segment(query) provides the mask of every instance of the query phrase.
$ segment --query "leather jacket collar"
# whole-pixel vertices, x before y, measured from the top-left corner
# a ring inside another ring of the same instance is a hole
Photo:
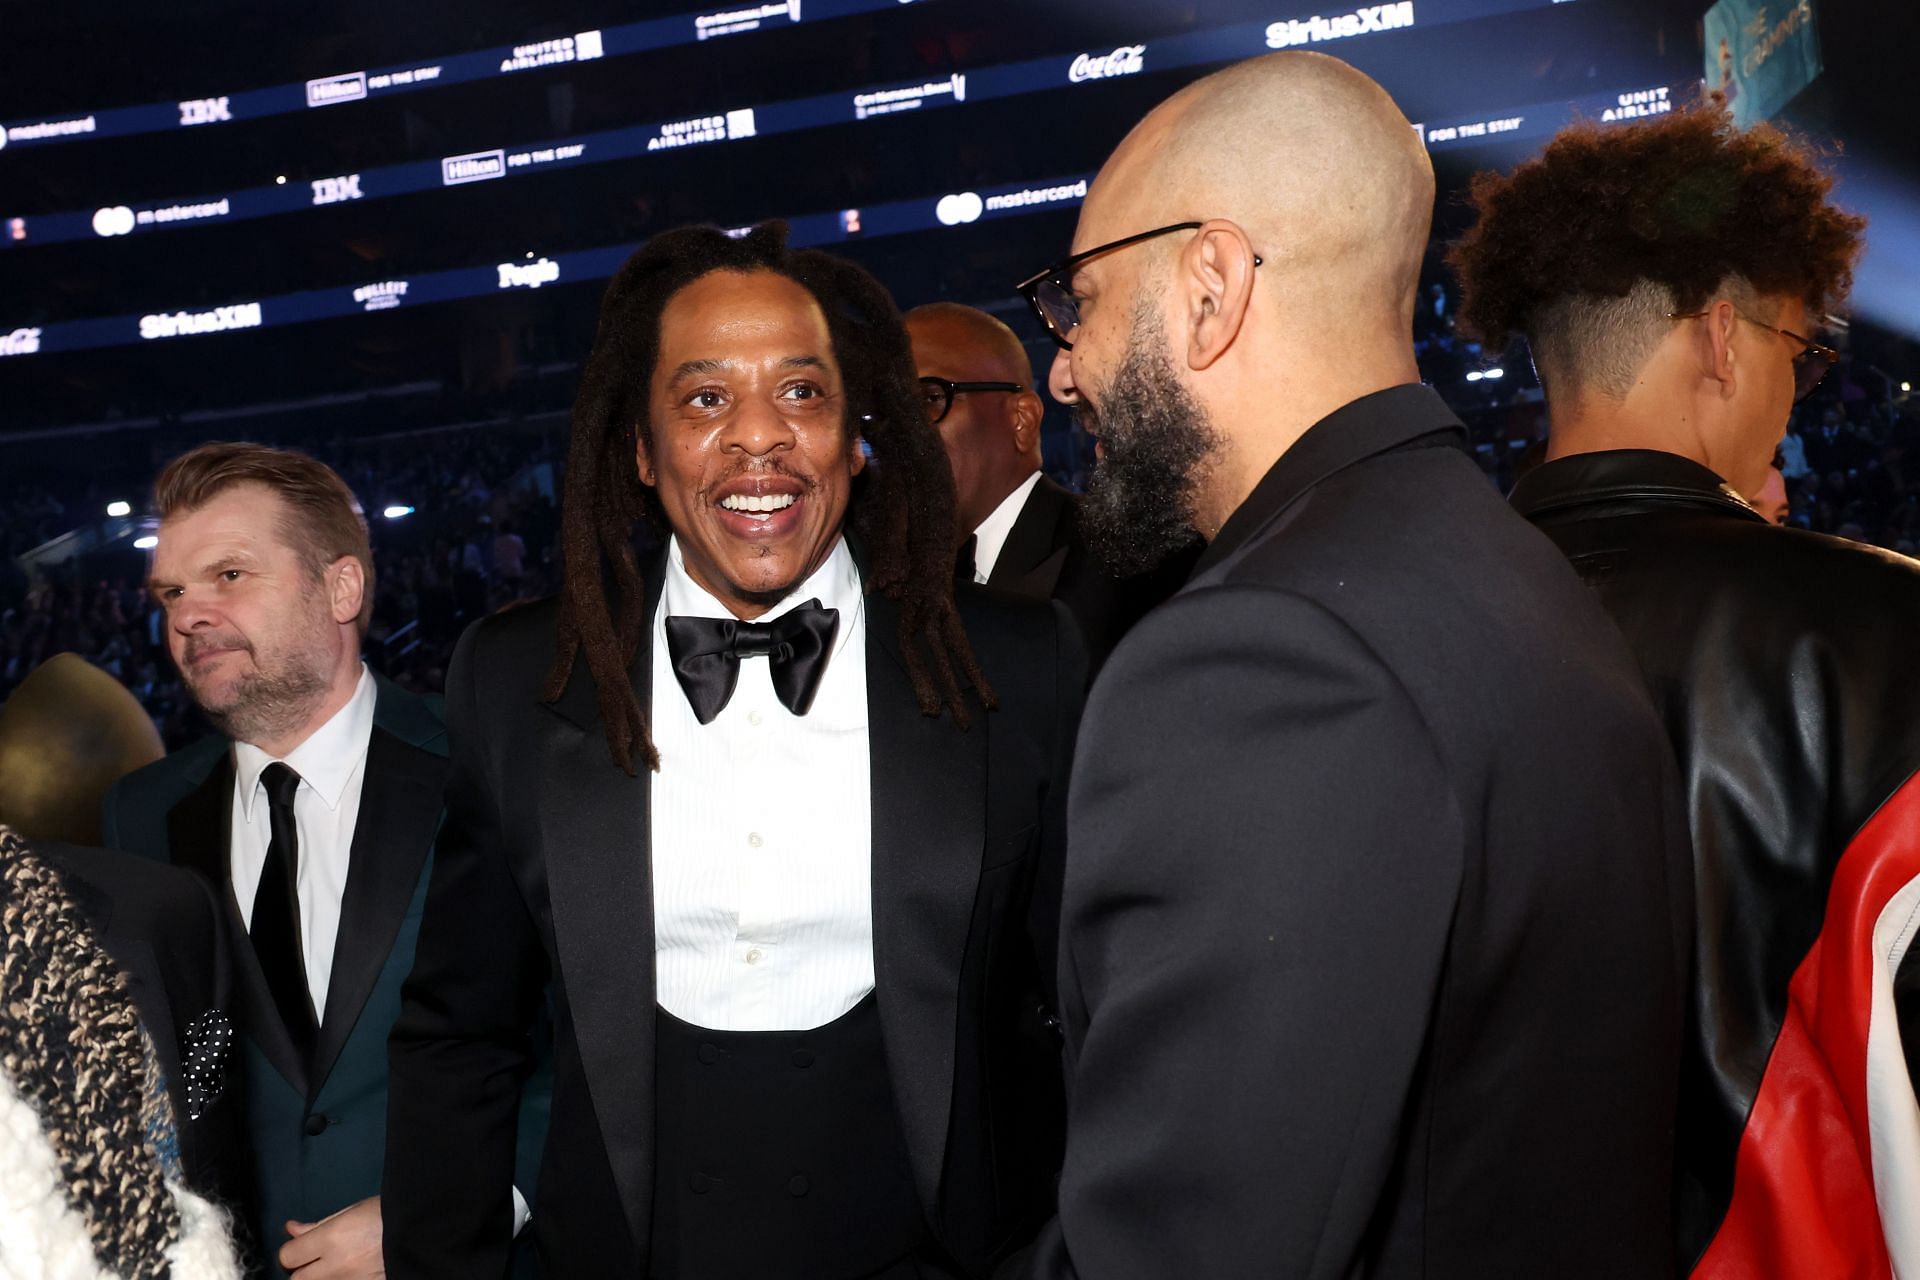
[[[1655,450],[1616,450],[1572,455],[1542,464],[1518,480],[1509,499],[1518,512],[1532,521],[1564,517],[1576,510],[1587,518],[1613,513],[1598,508],[1611,508],[1621,513],[1658,508],[1686,507],[1764,523],[1766,519],[1709,468],[1679,455]]]

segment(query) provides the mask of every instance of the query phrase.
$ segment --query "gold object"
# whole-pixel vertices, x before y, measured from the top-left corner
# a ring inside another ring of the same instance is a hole
[[[134,695],[112,676],[69,652],[45,660],[0,707],[0,822],[27,838],[91,845],[100,844],[102,802],[108,787],[121,777],[165,755],[161,737]]]

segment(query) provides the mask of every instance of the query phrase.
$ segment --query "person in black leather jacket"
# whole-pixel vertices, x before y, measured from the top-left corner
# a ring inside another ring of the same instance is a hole
[[[1920,914],[1920,686],[1905,669],[1920,631],[1920,562],[1810,532],[1772,527],[1740,494],[1759,492],[1792,405],[1814,389],[1834,354],[1807,337],[1849,286],[1865,223],[1830,203],[1831,182],[1801,144],[1766,126],[1741,132],[1713,105],[1628,127],[1574,125],[1509,177],[1482,175],[1474,184],[1480,222],[1450,254],[1463,286],[1461,325],[1494,345],[1519,332],[1530,345],[1551,412],[1547,460],[1518,483],[1511,501],[1567,554],[1627,635],[1665,719],[1683,767],[1695,847],[1697,919],[1692,1025],[1678,1117],[1678,1260],[1697,1277],[1799,1277],[1920,1274],[1920,1114],[1912,1085],[1920,1052],[1920,965],[1910,945]]]

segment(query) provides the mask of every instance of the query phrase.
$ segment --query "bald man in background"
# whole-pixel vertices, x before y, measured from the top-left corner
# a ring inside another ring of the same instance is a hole
[[[1384,90],[1337,59],[1295,51],[1249,61],[1191,85],[1151,113],[1123,142],[1088,192],[1069,258],[1022,285],[1060,344],[1050,383],[1102,442],[1086,512],[1090,536],[1121,557],[1146,559],[1193,528],[1210,542],[1186,587],[1132,630],[1095,686],[1082,724],[1071,796],[1060,971],[1072,1099],[1059,1213],[1024,1270],[1054,1280],[1279,1277],[1655,1277],[1672,1273],[1668,1202],[1690,901],[1689,854],[1669,750],[1623,641],[1550,544],[1508,510],[1474,465],[1460,421],[1417,379],[1410,324],[1435,187],[1424,147]]]
[[[961,545],[957,570],[966,580],[1024,598],[1061,601],[1075,617],[1087,646],[1092,668],[1098,668],[1126,628],[1183,582],[1197,548],[1179,547],[1151,571],[1120,581],[1089,551],[1078,527],[1076,495],[1043,474],[1041,440],[1044,405],[1033,384],[1033,370],[1022,342],[1006,324],[984,311],[949,301],[916,306],[905,317],[929,412],[947,452],[955,478]]]

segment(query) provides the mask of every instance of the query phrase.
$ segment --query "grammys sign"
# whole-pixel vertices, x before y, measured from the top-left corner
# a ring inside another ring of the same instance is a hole
[[[1703,18],[1707,87],[1726,96],[1738,127],[1744,128],[1771,117],[1782,109],[1821,72],[1822,65],[1812,0],[1719,0]]]

